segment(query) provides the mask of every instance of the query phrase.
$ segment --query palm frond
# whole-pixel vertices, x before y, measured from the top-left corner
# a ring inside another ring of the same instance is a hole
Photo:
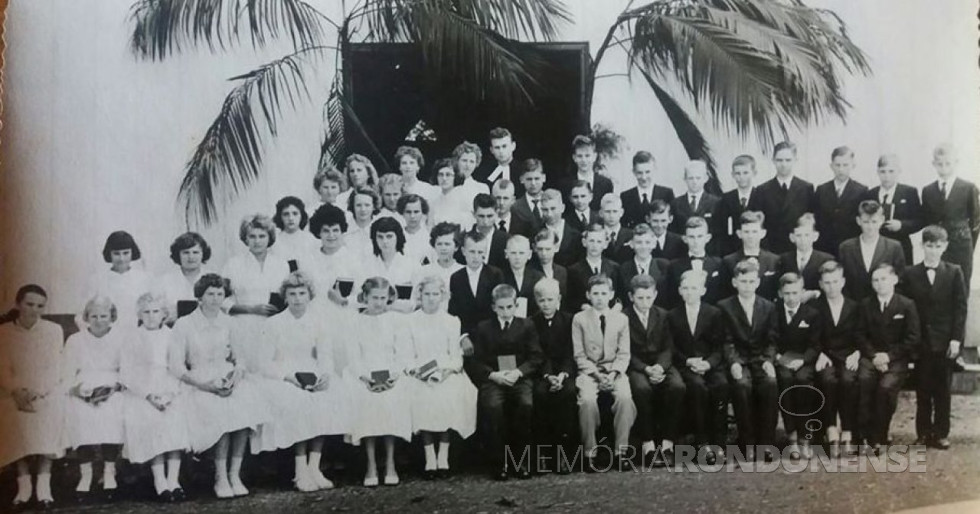
[[[368,28],[368,41],[417,41],[426,35],[418,30],[414,14],[420,11],[435,11],[453,13],[472,22],[480,27],[497,33],[506,38],[550,41],[557,37],[560,27],[571,21],[570,12],[561,0],[376,0],[365,3],[365,10],[353,14],[352,18],[363,17]]]
[[[341,97],[342,93],[342,80],[338,77],[331,87],[328,97],[322,109],[322,121],[323,131],[320,148],[320,156],[318,167],[320,171],[333,167],[338,169],[342,168],[342,161],[348,152],[345,134],[344,108]]]

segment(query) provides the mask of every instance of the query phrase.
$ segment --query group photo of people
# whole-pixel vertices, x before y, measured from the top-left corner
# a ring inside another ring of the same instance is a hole
[[[337,469],[356,468],[363,488],[398,486],[404,479],[446,480],[464,463],[496,480],[527,479],[543,472],[519,457],[527,447],[547,452],[557,474],[618,467],[622,460],[661,468],[674,466],[675,444],[693,444],[711,465],[735,458],[726,451],[734,443],[746,461],[881,454],[892,441],[890,429],[901,389],[914,382],[916,439],[900,443],[950,449],[952,377],[966,340],[967,301],[980,222],[979,189],[957,173],[957,149],[940,143],[931,154],[936,179],[920,190],[903,183],[900,156],[886,153],[877,159],[878,185],[854,181],[855,150],[841,145],[828,156],[828,181],[814,185],[796,175],[797,146],[778,142],[767,156],[739,155],[726,168],[737,187],[718,196],[705,189],[713,175],[706,162],[691,160],[680,170],[666,170],[651,151],[637,150],[630,160],[634,185],[619,192],[596,166],[596,141],[584,134],[567,143],[574,171],[547,170],[539,158],[515,158],[516,141],[507,128],[494,128],[482,142],[460,142],[451,155],[424,155],[417,147],[401,146],[391,157],[392,172],[380,176],[371,158],[351,153],[341,170],[326,166],[310,176],[311,190],[298,191],[237,222],[238,241],[225,263],[213,262],[211,244],[197,231],[171,235],[169,272],[152,275],[140,263],[146,243],[121,228],[104,236],[103,269],[74,271],[89,281],[84,305],[77,305],[74,333],[46,318],[51,283],[22,283],[0,329],[0,465],[16,468],[15,508],[113,500],[125,492],[122,470],[140,470],[161,503],[184,501],[187,466],[214,467],[209,496],[231,498],[249,495],[246,469],[265,453],[290,455],[291,484],[300,493],[334,489]],[[75,483],[63,496],[51,487],[60,459],[69,459]],[[758,176],[757,162],[772,160],[775,177]],[[684,190],[665,187],[683,174]]]

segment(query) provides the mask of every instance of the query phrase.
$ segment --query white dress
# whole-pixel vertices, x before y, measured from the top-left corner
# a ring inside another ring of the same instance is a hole
[[[252,438],[252,453],[288,448],[294,444],[324,435],[347,434],[350,426],[350,409],[346,385],[336,373],[333,359],[334,347],[340,339],[340,334],[334,331],[335,327],[326,325],[317,313],[309,310],[298,319],[288,310],[269,319],[263,328],[263,337],[274,349],[274,355],[262,368],[264,378],[262,390],[268,399],[273,417],[271,422],[264,425]],[[309,372],[319,376],[328,374],[328,387],[325,391],[308,392],[284,380],[294,375],[299,372]]]
[[[460,201],[467,212],[472,212],[473,199],[479,194],[490,194],[490,190],[489,186],[470,177],[470,178],[465,179],[463,183],[455,188],[453,192],[459,192],[460,196]]]
[[[254,430],[271,420],[270,409],[254,378],[246,372],[245,376],[236,386],[230,396],[222,397],[186,384],[188,411],[188,428],[191,449],[195,452],[203,452],[215,444],[223,434],[247,428]],[[237,344],[233,350],[232,324],[238,321],[221,312],[213,319],[208,318],[199,310],[178,320],[173,330],[174,347],[170,355],[170,369],[175,376],[190,375],[195,381],[206,382],[226,376],[236,368]]]
[[[431,208],[433,201],[441,195],[441,191],[439,187],[419,180],[416,180],[413,184],[404,186],[402,191],[406,194],[415,194],[425,199]]]
[[[298,230],[293,233],[288,233],[284,231],[277,232],[275,244],[270,248],[270,252],[276,254],[286,261],[294,260],[298,263],[308,259],[310,253],[318,250],[320,246],[320,241],[307,230]]]
[[[348,229],[344,236],[345,246],[359,259],[368,258],[373,256],[373,245],[370,236],[370,228],[376,218],[375,218],[363,228],[359,227],[352,219],[349,222]]]
[[[59,325],[45,320],[38,320],[32,328],[26,329],[14,322],[0,325],[0,388],[6,392],[0,399],[0,468],[29,455],[47,455],[57,458],[63,455],[66,446],[64,410],[65,400],[65,390],[61,381],[62,370],[63,331]],[[25,387],[40,397],[32,402],[34,412],[20,412],[8,392]]]
[[[404,254],[410,258],[414,262],[421,264],[427,257],[431,262],[436,258],[434,249],[430,244],[430,233],[424,225],[416,233],[412,234],[405,232],[406,242],[404,249]]]
[[[396,253],[388,264],[379,256],[372,256],[368,259],[364,259],[362,265],[359,269],[359,275],[355,283],[355,293],[362,291],[362,286],[367,279],[374,277],[383,277],[394,287],[414,287],[414,280],[422,266],[419,263],[401,253]]]
[[[115,325],[124,328],[135,328],[137,324],[137,300],[143,294],[150,291],[153,286],[154,277],[142,269],[138,268],[135,262],[128,272],[118,273],[109,268],[101,270],[94,278],[94,282],[88,291],[89,297],[96,294],[108,296],[116,306],[118,315]]]
[[[423,265],[413,281],[416,286],[421,283],[424,278],[431,276],[436,276],[442,278],[444,284],[447,292],[442,303],[442,310],[447,311],[450,297],[448,293],[451,275],[465,266],[451,259],[449,267],[444,267],[434,260],[428,264]]]
[[[253,254],[247,251],[230,258],[223,268],[222,275],[230,280],[233,293],[231,298],[226,302],[230,305],[239,304],[245,305],[268,304],[271,293],[278,293],[283,280],[289,275],[289,268],[286,260],[274,252],[267,252],[264,262],[260,263]],[[241,358],[249,371],[258,373],[259,365],[271,356],[270,349],[260,337],[262,325],[267,318],[259,315],[239,314],[234,317],[234,336],[240,348]]]
[[[338,249],[334,254],[328,255],[319,250],[307,256],[307,260],[300,262],[300,268],[309,275],[313,282],[315,293],[314,304],[332,303],[327,295],[339,278],[349,280],[353,283],[359,275],[358,268],[358,259],[355,255],[346,245]],[[352,294],[356,294],[352,287]]]
[[[96,337],[85,328],[69,337],[65,345],[63,365],[65,387],[70,388],[81,385],[81,389],[89,390],[101,386],[114,386],[120,382],[120,358],[123,347],[131,343],[135,329],[127,330],[117,324],[101,337]],[[104,402],[94,405],[75,396],[68,395],[66,410],[66,429],[68,446],[74,448],[87,445],[124,443],[124,395],[120,392],[115,392]]]
[[[121,358],[121,371],[122,383],[126,386],[124,416],[125,438],[124,457],[135,463],[143,463],[165,452],[189,450],[190,446],[188,427],[187,395],[179,380],[171,374],[169,368],[169,353],[174,350],[174,339],[171,330],[165,326],[156,330],[138,329],[133,339],[123,348]],[[151,394],[172,396],[172,402],[162,411],[158,410],[145,398]]]
[[[460,324],[458,319],[443,311],[430,314],[420,310],[407,316],[407,331],[414,353],[413,367],[417,368],[435,360],[439,369],[446,368],[456,371],[440,383],[424,382],[415,378],[407,379],[413,384],[412,401],[412,416],[413,432],[426,431],[439,432],[454,430],[465,439],[474,433],[476,426],[477,404],[477,390],[463,370],[463,357],[459,342]]]
[[[356,327],[371,327],[357,331],[350,343],[350,361],[345,375],[351,392],[351,400],[354,407],[351,430],[352,441],[357,445],[363,437],[394,436],[409,441],[412,433],[411,402],[412,386],[404,371],[412,365],[411,348],[405,336],[404,315],[389,312],[379,315],[358,314],[354,322]],[[398,376],[393,388],[383,392],[371,392],[358,377],[365,376],[370,379],[372,372],[386,370],[392,378]]]
[[[173,310],[173,318],[177,317],[176,307],[178,302],[183,301],[191,301],[196,303],[197,299],[194,295],[194,286],[197,280],[205,274],[210,273],[210,271],[202,267],[194,277],[186,277],[178,265],[166,273],[160,276],[157,282],[157,289],[164,293]]]
[[[457,187],[444,194],[440,191],[439,195],[431,202],[429,219],[433,226],[441,222],[447,222],[459,224],[462,228],[470,227],[475,223],[475,219],[472,214],[472,197],[469,197],[469,204],[467,204],[467,196],[468,192]]]

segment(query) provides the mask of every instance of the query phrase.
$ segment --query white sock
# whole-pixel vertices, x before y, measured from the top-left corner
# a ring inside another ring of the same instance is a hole
[[[104,462],[103,479],[103,489],[108,490],[117,489],[116,476],[116,467],[115,462],[107,462]]]
[[[51,473],[40,473],[37,475],[36,496],[39,501],[53,501],[53,498],[50,485]]]
[[[437,469],[449,469],[449,462],[448,462],[450,450],[450,444],[447,440],[446,442],[440,442],[439,444],[437,456]]]
[[[93,467],[91,462],[84,462],[79,465],[80,477],[76,490],[78,492],[88,492],[90,491],[93,474]]]
[[[179,481],[181,462],[181,458],[179,454],[175,456],[171,456],[167,458],[167,479],[168,487],[170,490],[181,488]]]
[[[641,448],[641,453],[645,455],[645,454],[656,451],[656,447],[654,441],[650,440],[651,441],[646,441],[642,443]]]
[[[308,466],[311,470],[318,471],[320,470],[321,460],[321,452],[316,452],[310,451],[308,454]]]
[[[670,440],[664,439],[663,442],[662,446],[662,450],[666,451],[667,450],[672,450],[674,446],[674,443]]]
[[[27,474],[28,475],[22,475],[17,477],[17,481],[18,489],[17,494],[14,500],[14,503],[27,503],[31,498],[33,493],[31,475]]]
[[[165,463],[161,461],[159,462],[154,462],[151,466],[151,470],[153,478],[155,490],[158,495],[169,489],[169,484],[165,475]]]
[[[240,474],[242,466],[243,457],[231,457],[230,462],[228,474],[230,480],[240,480]]]
[[[308,479],[307,472],[307,459],[305,455],[295,455],[294,458],[294,481],[304,480]]]
[[[435,470],[437,466],[436,460],[437,458],[434,444],[424,444],[425,462],[425,470],[428,471]]]
[[[841,441],[849,443],[852,439],[852,435],[850,430],[846,430],[841,432]]]

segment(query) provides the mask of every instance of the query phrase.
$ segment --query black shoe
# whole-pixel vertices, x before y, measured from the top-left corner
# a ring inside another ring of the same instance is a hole
[[[660,453],[663,455],[664,466],[669,468],[673,468],[675,463],[675,457],[674,452],[672,447],[668,449],[664,450]]]
[[[54,504],[53,500],[41,500],[36,503],[37,510],[44,511],[48,511],[54,509]]]
[[[526,480],[531,478],[531,469],[527,466],[522,466],[517,471],[517,477],[522,480]]]
[[[505,468],[501,468],[494,473],[493,478],[498,481],[507,481],[509,478],[509,474]]]
[[[912,445],[926,446],[930,446],[932,444],[933,438],[928,436],[918,436]]]
[[[186,500],[186,494],[182,488],[178,487],[172,491],[172,502],[182,502]]]
[[[424,470],[422,475],[424,480],[429,481],[431,481],[436,480],[437,476],[437,470]]]
[[[174,500],[172,491],[166,490],[157,495],[157,501],[161,503],[172,503]]]
[[[111,503],[115,501],[117,497],[117,489],[105,489],[102,491],[101,498],[102,502]]]
[[[708,448],[709,449],[705,449],[705,461],[707,465],[715,465],[717,462],[717,456],[712,449]]]
[[[936,439],[933,443],[933,446],[938,449],[945,450],[949,449],[951,446],[949,439],[945,437]]]
[[[665,456],[664,451],[654,451],[651,465],[654,468],[664,468],[667,464],[665,460]]]
[[[776,460],[776,456],[774,452],[770,449],[766,448],[763,452],[763,461],[767,463],[770,463],[775,461]]]
[[[444,469],[437,469],[435,472],[435,477],[440,480],[443,480],[447,479],[451,476],[450,469],[446,468]]]

